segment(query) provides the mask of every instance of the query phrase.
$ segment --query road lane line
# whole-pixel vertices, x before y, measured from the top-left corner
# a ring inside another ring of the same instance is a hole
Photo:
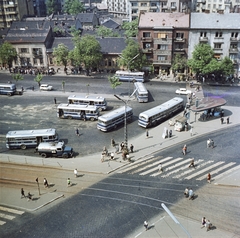
[[[21,215],[25,212],[23,211],[18,210],[5,207],[1,206],[0,205],[0,210],[3,211],[4,211],[16,214],[17,214]]]

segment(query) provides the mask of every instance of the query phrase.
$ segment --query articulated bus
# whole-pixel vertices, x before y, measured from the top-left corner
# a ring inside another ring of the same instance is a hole
[[[14,95],[16,91],[16,85],[14,84],[0,84],[0,94],[4,94],[10,96]]]
[[[58,141],[58,135],[56,132],[56,130],[51,128],[52,129],[39,129],[27,130],[23,130],[9,131],[6,136],[6,147],[10,149],[17,148],[25,149],[29,147],[36,147],[41,142],[54,142]]]
[[[148,110],[143,112],[139,114],[138,125],[145,128],[153,126],[155,126],[161,122],[166,120],[167,118],[171,117],[179,111],[183,110],[184,106],[184,101],[182,98],[176,97],[160,105]]]
[[[139,82],[136,82],[134,83],[135,91],[137,98],[138,102],[148,102],[148,90],[146,88],[143,83]]]
[[[68,103],[70,104],[87,105],[93,105],[97,107],[99,111],[106,110],[107,108],[107,104],[106,99],[100,96],[83,96],[73,95],[68,97]]]
[[[60,104],[57,108],[57,115],[59,118],[76,119],[89,120],[93,121],[98,119],[99,113],[98,108],[95,106],[89,105],[85,105],[67,104]]]
[[[125,120],[125,106],[124,106],[110,112],[103,115],[98,118],[97,128],[100,130],[105,132],[114,129],[116,129],[118,125],[123,124]],[[126,109],[127,121],[131,121],[132,120],[133,112],[131,107],[127,106]]]
[[[132,82],[134,80],[137,82],[142,82],[142,84],[145,80],[145,73],[143,72],[134,72],[124,71],[118,70],[117,72],[116,70],[115,76],[119,78],[119,81],[128,82]]]

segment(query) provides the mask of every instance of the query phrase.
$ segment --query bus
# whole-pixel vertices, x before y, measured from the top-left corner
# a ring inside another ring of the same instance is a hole
[[[14,84],[0,84],[0,94],[4,94],[10,96],[14,95],[16,91],[16,85]]]
[[[143,83],[139,82],[136,82],[134,83],[135,91],[137,98],[138,102],[148,102],[148,90],[146,88]]]
[[[57,108],[57,115],[59,118],[76,119],[89,120],[93,121],[98,119],[99,113],[98,108],[95,106],[89,105],[85,105],[67,104],[59,104],[59,106]]]
[[[134,80],[138,82],[142,82],[142,84],[145,80],[145,73],[143,72],[134,72],[124,71],[118,70],[117,72],[116,70],[115,76],[119,78],[119,81],[128,82],[132,82]]]
[[[161,122],[166,120],[167,118],[171,117],[177,112],[183,110],[184,106],[184,101],[183,99],[179,97],[176,97],[160,105],[148,110],[143,112],[139,114],[138,125],[145,128],[153,126],[155,126]]]
[[[100,130],[105,132],[114,129],[116,129],[118,125],[123,124],[125,120],[125,109],[126,109],[127,121],[131,121],[132,119],[133,113],[132,108],[128,106],[125,108],[125,106],[124,106],[110,112],[103,115],[98,118],[97,128]]]
[[[104,97],[98,96],[92,96],[86,95],[88,96],[81,96],[73,95],[68,97],[68,103],[70,104],[87,105],[93,105],[97,107],[99,111],[106,110],[107,108],[107,103]]]
[[[6,135],[6,146],[8,149],[19,148],[23,149],[24,150],[29,147],[34,147],[38,146],[39,143],[44,142],[54,142],[58,141],[58,134],[57,134],[55,129],[49,128],[51,129],[39,129],[27,130],[23,130],[9,131]]]

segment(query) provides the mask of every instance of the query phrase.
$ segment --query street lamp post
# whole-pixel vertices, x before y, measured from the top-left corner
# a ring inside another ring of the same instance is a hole
[[[130,72],[130,64],[133,60],[139,56],[139,53],[132,58],[132,59],[127,62],[128,72]],[[123,60],[127,61],[128,60],[123,57],[124,56],[119,55],[119,58],[120,56]],[[129,80],[129,98],[130,96],[130,78]]]
[[[126,101],[122,99],[116,95],[114,95],[118,100],[122,101],[125,105],[125,111],[124,126],[124,139],[125,143],[124,144],[125,148],[127,151],[128,153],[128,142],[127,127],[127,101]]]

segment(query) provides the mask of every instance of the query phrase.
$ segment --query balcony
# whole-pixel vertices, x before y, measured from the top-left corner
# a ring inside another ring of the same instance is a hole
[[[171,6],[171,10],[173,11],[177,10],[177,7],[175,6]]]
[[[168,10],[168,6],[167,5],[163,5],[165,6],[162,6],[162,10]]]
[[[171,61],[169,60],[154,60],[153,63],[155,65],[171,65]]]
[[[199,41],[202,42],[208,42],[208,37],[199,37]]]
[[[174,42],[183,43],[185,43],[186,39],[184,38],[176,37],[178,38],[174,38]]]
[[[213,51],[214,49],[214,53],[222,53],[223,49],[221,48],[214,48]]]
[[[197,3],[200,3],[205,4],[206,2],[206,0],[197,0]]]
[[[146,53],[152,53],[153,49],[151,48],[145,48],[141,50],[143,51],[141,52]]]
[[[239,38],[235,37],[231,37],[230,40],[232,42],[238,42],[239,40]]]
[[[176,52],[180,54],[185,54],[185,52],[186,54],[185,49],[181,48],[175,48],[174,52]]]
[[[153,40],[153,38],[151,37],[143,37],[142,36],[141,41],[146,42],[152,42]]]
[[[238,54],[239,52],[237,48],[230,48],[229,51],[229,53]]]

